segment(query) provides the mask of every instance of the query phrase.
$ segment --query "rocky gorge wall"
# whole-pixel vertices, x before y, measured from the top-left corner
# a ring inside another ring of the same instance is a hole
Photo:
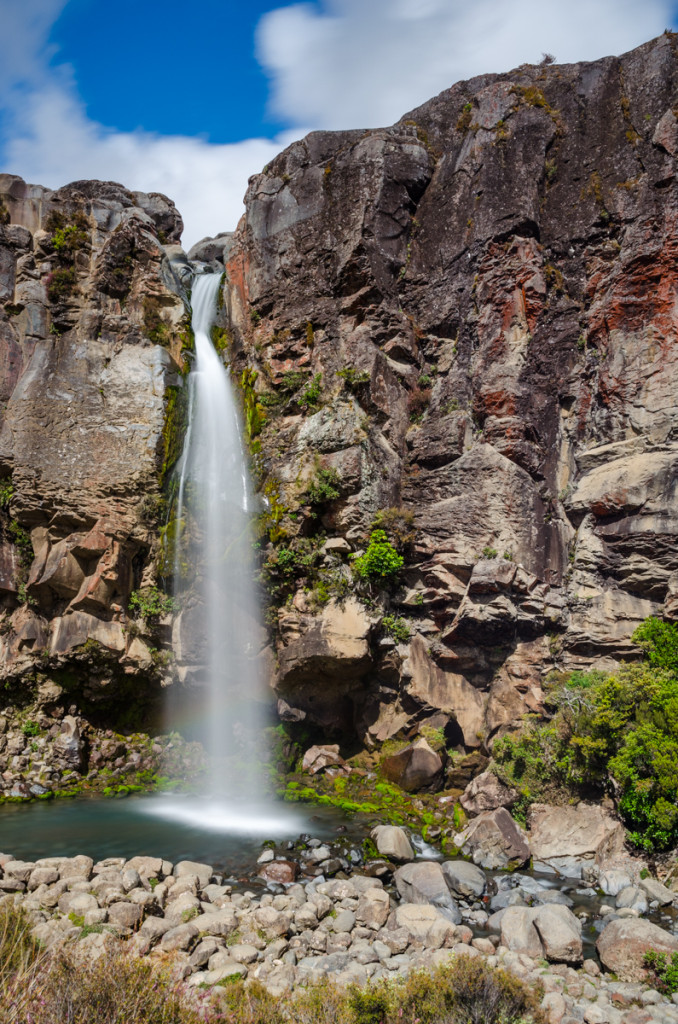
[[[219,333],[239,384],[262,504],[261,551],[272,638],[266,656],[280,717],[302,729],[367,747],[434,725],[459,749],[487,751],[492,739],[541,707],[548,672],[606,666],[637,655],[629,636],[651,613],[678,618],[676,379],[677,267],[678,42],[670,32],[623,57],[570,66],[532,66],[458,83],[387,129],[310,134],[249,181],[245,214],[234,235],[200,245],[188,255],[227,264]],[[134,619],[129,596],[159,585],[167,483],[181,444],[184,350],[190,348],[180,218],[171,201],[109,183],[78,182],[55,192],[0,175],[0,504],[0,673],[13,708],[30,699],[59,721],[68,711],[82,730],[108,724],[134,703],[148,716],[163,685],[190,683],[192,656],[178,618]],[[350,556],[364,549],[375,518],[398,535],[405,565],[391,590],[355,586]],[[173,628],[177,661],[168,655]]]
[[[466,750],[482,747],[541,704],[548,671],[608,666],[637,655],[629,636],[648,615],[676,616],[676,278],[677,39],[670,32],[622,57],[569,66],[532,66],[458,83],[387,129],[310,134],[249,181],[245,213],[227,259],[227,298],[238,368],[257,368],[256,390],[267,420],[260,434],[260,474],[270,507],[269,577],[289,580],[290,549],[302,564],[277,617],[275,684],[282,717],[374,743],[431,722]],[[352,552],[361,551],[378,512],[382,521],[399,517],[413,531],[399,589],[372,599],[372,607],[333,598]],[[339,495],[318,504],[318,484],[324,481]],[[317,536],[322,542],[316,569],[306,571]],[[377,622],[389,611],[392,636]]]

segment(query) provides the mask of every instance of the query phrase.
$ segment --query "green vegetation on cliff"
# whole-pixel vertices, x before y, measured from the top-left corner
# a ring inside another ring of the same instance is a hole
[[[646,652],[643,663],[623,665],[616,674],[575,673],[554,685],[547,698],[553,717],[547,722],[532,723],[518,736],[507,736],[495,743],[493,754],[499,776],[520,791],[522,812],[535,800],[608,793],[614,797],[632,843],[647,850],[663,850],[678,844],[678,627],[651,617],[633,633],[633,641]]]

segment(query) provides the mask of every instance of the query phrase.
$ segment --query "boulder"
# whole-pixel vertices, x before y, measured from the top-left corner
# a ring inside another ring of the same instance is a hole
[[[643,963],[644,953],[651,949],[669,956],[678,950],[678,938],[670,933],[646,920],[631,917],[613,920],[604,928],[597,941],[596,946],[600,959],[606,968],[614,973],[621,981],[636,982],[644,980],[646,973]]]
[[[567,906],[551,904],[537,908],[534,914],[533,922],[541,940],[546,958],[552,962],[575,964],[581,963],[583,959],[582,928],[581,923]]]
[[[484,812],[472,820],[463,831],[455,836],[455,842],[465,855],[471,856],[474,864],[486,869],[501,869],[523,867],[529,859],[530,851],[526,836],[505,808],[498,808],[497,810]]]
[[[448,886],[453,893],[462,897],[480,897],[484,893],[487,883],[484,872],[474,864],[464,861],[447,861],[442,864],[443,875]]]
[[[396,861],[412,861],[415,855],[405,831],[398,826],[380,825],[372,829],[371,836],[380,855]]]
[[[337,765],[343,767],[346,763],[339,754],[339,745],[326,745],[322,746],[313,746],[306,751],[303,757],[302,766],[303,770],[311,774],[316,774],[328,767]]]
[[[455,924],[461,923],[461,915],[448,887],[440,864],[434,861],[421,861],[402,866],[394,873],[394,881],[399,893],[404,901],[413,904],[429,904],[443,910],[448,918]]]
[[[474,815],[502,807],[511,808],[517,800],[518,794],[516,790],[503,784],[493,772],[487,771],[477,776],[469,783],[460,799],[461,805],[468,814]]]
[[[426,905],[405,903],[397,907],[395,913],[395,925],[399,933],[404,930],[410,942],[420,943],[429,948],[439,948],[444,944],[451,944],[454,940],[456,933],[455,925],[438,909],[431,905]]]
[[[502,945],[517,953],[523,953],[533,958],[545,958],[552,962],[559,962],[573,964],[581,963],[583,959],[583,949],[581,924],[568,908],[560,905],[549,905],[535,908],[511,906],[502,911],[500,922],[491,919],[495,924],[500,923]]]
[[[279,884],[292,884],[296,879],[299,872],[299,866],[297,862],[286,860],[275,860],[262,864],[258,871],[258,875],[267,881]]]
[[[529,841],[535,869],[550,869],[572,877],[580,877],[585,867],[593,864],[600,865],[624,851],[625,835],[620,821],[598,805],[586,804],[582,802],[575,806],[555,806],[543,804],[532,804],[528,817]]]
[[[650,901],[655,901],[664,906],[673,903],[675,895],[672,891],[655,879],[649,878],[639,880],[638,886],[647,896]]]
[[[381,765],[382,771],[385,777],[398,785],[407,792],[414,792],[435,787],[442,777],[442,761],[438,754],[433,751],[425,739],[421,738],[392,756],[384,758]]]

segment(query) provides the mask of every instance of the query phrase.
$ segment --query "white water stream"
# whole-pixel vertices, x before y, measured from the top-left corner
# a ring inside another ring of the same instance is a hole
[[[258,659],[262,633],[254,586],[251,520],[252,501],[240,422],[229,375],[210,339],[221,275],[214,273],[196,273],[192,287],[192,325],[195,338],[195,359],[189,378],[189,413],[182,457],[178,466],[179,484],[173,516],[175,521],[175,591],[181,611],[181,646],[191,652],[194,691],[189,691],[193,734],[201,739],[209,760],[209,779],[204,799],[159,801],[157,812],[223,830],[266,831],[281,823],[281,809],[264,797],[263,766],[268,757],[265,747],[265,711]],[[289,815],[283,815],[286,829],[290,824]]]

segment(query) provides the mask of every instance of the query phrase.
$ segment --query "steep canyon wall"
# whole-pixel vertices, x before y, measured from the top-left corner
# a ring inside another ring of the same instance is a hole
[[[241,388],[263,508],[261,544],[272,637],[266,659],[282,719],[369,745],[433,722],[468,751],[482,747],[541,704],[549,671],[608,665],[636,654],[629,636],[650,613],[678,617],[678,407],[678,195],[678,40],[667,34],[622,57],[569,66],[528,66],[459,83],[386,129],[310,134],[250,180],[243,219],[232,239],[199,247],[194,255],[227,260],[221,328]],[[170,201],[108,183],[78,182],[54,193],[4,174],[0,178],[0,462],[2,513],[0,556],[0,674],[13,693],[41,691],[46,705],[105,716],[131,693],[153,700],[163,684],[191,680],[188,652],[173,665],[164,654],[172,623],[130,627],[129,594],[156,584],[168,472],[180,446],[186,316],[180,218]],[[378,512],[407,525],[400,585],[388,593],[351,593],[349,555],[362,550]],[[385,612],[404,626],[392,636],[380,623]]]

